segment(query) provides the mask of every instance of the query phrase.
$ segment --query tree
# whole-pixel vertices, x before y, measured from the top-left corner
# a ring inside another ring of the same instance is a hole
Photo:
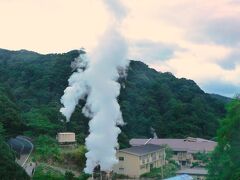
[[[232,103],[230,103],[227,109],[227,114],[226,118],[222,121],[221,126],[218,132],[218,144],[211,157],[211,161],[208,166],[209,172],[208,180],[239,180],[240,178],[240,158],[239,154],[240,150],[240,101],[239,99],[235,99]]]
[[[11,94],[8,92],[7,94],[7,90],[0,85],[0,112],[1,116],[0,117],[0,121],[2,128],[4,128],[6,132],[5,135],[8,136],[12,136],[16,135],[21,132],[22,127],[23,129],[23,124],[20,116],[20,112],[16,104],[11,97]]]
[[[50,137],[45,135],[42,135],[38,137],[34,143],[35,143],[35,160],[41,160],[46,161],[57,160],[59,158],[60,154],[60,150],[57,144],[56,140],[55,140]]]

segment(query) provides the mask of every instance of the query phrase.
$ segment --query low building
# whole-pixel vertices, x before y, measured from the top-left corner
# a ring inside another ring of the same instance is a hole
[[[56,138],[59,144],[62,145],[72,145],[76,143],[75,134],[76,133],[70,132],[60,132],[62,133],[58,133]]]
[[[135,146],[140,146],[145,144],[149,144],[162,145],[160,146],[166,145],[173,150],[174,153],[173,158],[175,161],[179,162],[180,165],[184,167],[187,166],[191,166],[194,161],[195,163],[194,154],[195,154],[199,152],[204,153],[208,153],[212,151],[213,151],[217,144],[216,142],[200,138],[195,138],[189,137],[185,139],[131,139],[130,141],[130,145]]]
[[[184,169],[177,171],[176,175],[177,174],[178,175],[182,175],[186,174],[192,176],[193,178],[193,180],[205,180],[208,173],[206,169],[202,168],[186,168],[188,169]]]
[[[165,150],[162,146],[150,144],[146,144],[148,145],[137,146],[124,149],[118,150],[116,155],[119,161],[118,164],[114,165],[113,170],[114,173],[127,175],[128,176],[136,178],[145,173],[150,172],[151,169],[160,167],[165,164]]]

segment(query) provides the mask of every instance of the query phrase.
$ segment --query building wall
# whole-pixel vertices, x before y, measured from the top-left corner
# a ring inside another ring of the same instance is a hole
[[[119,151],[117,153],[117,158],[119,159],[119,163],[114,166],[113,170],[115,173],[127,175],[131,177],[138,177],[142,174],[149,172],[151,168],[156,168],[160,167],[165,164],[164,156],[165,152],[164,149],[161,149],[161,150],[141,156],[134,155]],[[124,160],[121,159],[124,158]]]
[[[150,172],[151,168],[158,168],[162,166],[163,164],[164,166],[164,149],[162,149],[156,152],[150,153],[146,155],[142,156],[139,157],[140,163],[140,174],[143,174],[147,172]]]
[[[175,151],[173,156],[172,159],[179,162],[181,166],[191,166],[193,161],[193,157],[192,154],[185,151]]]
[[[114,172],[118,174],[122,174],[127,175],[133,177],[138,177],[140,172],[139,169],[139,157],[134,155],[119,151],[117,153],[117,157],[119,160],[118,164],[114,165],[113,170]],[[120,158],[124,158],[123,160]]]
[[[59,143],[71,142],[75,142],[75,133],[58,133],[57,135],[57,139]]]

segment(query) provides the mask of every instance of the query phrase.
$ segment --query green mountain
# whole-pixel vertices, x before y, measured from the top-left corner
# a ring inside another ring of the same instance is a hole
[[[170,73],[162,73],[151,69],[143,63],[138,61],[131,61],[128,71],[128,77],[119,81],[123,84],[119,101],[126,125],[122,128],[123,132],[120,136],[120,141],[121,145],[126,145],[129,138],[136,137],[152,137],[152,127],[159,137],[179,137],[193,136],[198,137],[211,138],[216,135],[216,130],[219,124],[219,119],[225,115],[225,101],[205,93],[200,89],[194,81],[185,79],[179,79],[175,77]],[[59,113],[60,103],[60,98],[68,84],[67,80],[72,72],[70,65],[73,60],[79,55],[78,51],[74,50],[67,53],[42,55],[34,52],[24,50],[18,51],[11,51],[0,49],[0,83],[7,89],[16,103],[16,106],[20,113],[20,118],[5,120],[3,122],[3,128],[7,123],[20,121],[24,126],[22,133],[31,136],[36,136],[40,134],[47,134],[53,136],[59,131],[67,130],[77,132],[77,141],[82,142],[88,133],[88,119],[83,116],[81,112],[81,107],[86,103],[82,100],[73,115],[70,123],[59,121],[64,117]],[[19,130],[16,124],[9,132]]]

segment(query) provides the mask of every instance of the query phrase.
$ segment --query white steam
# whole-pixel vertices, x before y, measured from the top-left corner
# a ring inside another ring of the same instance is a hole
[[[69,83],[69,87],[66,88],[64,92],[64,94],[61,99],[61,103],[65,106],[59,110],[66,118],[67,122],[69,121],[71,116],[75,109],[75,107],[78,103],[79,99],[84,99],[85,95],[86,97],[87,91],[85,81],[83,76],[82,75],[84,71],[87,67],[88,62],[87,59],[84,54],[80,54],[78,58],[76,58],[74,62],[71,64],[73,65],[72,67],[77,69],[77,72],[74,72],[71,76],[68,81]]]
[[[89,129],[90,134],[86,139],[86,146],[88,150],[86,154],[87,159],[85,171],[87,173],[92,173],[94,168],[98,165],[100,165],[102,171],[110,171],[113,165],[119,161],[116,158],[116,148],[118,145],[117,138],[121,130],[116,126],[123,124],[122,116],[117,99],[120,92],[120,85],[117,81],[130,62],[127,59],[127,45],[125,39],[123,38],[118,30],[119,23],[125,15],[125,10],[117,0],[104,0],[108,6],[109,9],[111,9],[116,21],[103,35],[98,46],[89,55],[89,62],[87,63],[86,58],[81,55],[74,62],[77,72],[74,72],[69,79],[69,85],[64,92],[61,103],[65,106],[59,110],[66,118],[68,122],[79,100],[87,97],[85,107],[83,107],[83,111],[84,115],[90,118]]]

